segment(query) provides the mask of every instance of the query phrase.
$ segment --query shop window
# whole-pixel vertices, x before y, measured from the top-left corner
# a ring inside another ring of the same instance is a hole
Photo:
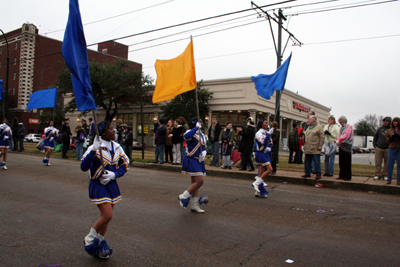
[[[220,118],[219,120],[221,124],[226,124],[227,121],[228,123],[229,119],[229,114],[220,114]]]

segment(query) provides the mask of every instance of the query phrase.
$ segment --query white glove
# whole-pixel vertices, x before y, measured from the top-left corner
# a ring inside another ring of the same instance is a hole
[[[99,140],[98,136],[95,136],[94,141],[93,139],[92,151],[96,151],[100,149],[101,145],[101,140]]]
[[[275,128],[270,128],[269,132],[268,130],[267,132],[271,135],[273,133],[274,129]]]
[[[54,137],[51,137],[49,140],[50,142],[54,140]]]
[[[199,121],[198,123],[197,121],[196,126],[198,129],[201,129],[202,125]]]
[[[199,163],[203,162],[204,161],[207,154],[207,151],[205,150],[203,150],[199,156],[199,160],[198,158]]]
[[[264,153],[270,152],[272,150],[270,149],[272,148],[268,147],[264,149]]]
[[[9,136],[4,136],[3,140],[5,140],[9,139]]]
[[[115,180],[115,173],[111,171],[105,171],[100,178],[100,182],[104,185],[108,184],[111,180]]]

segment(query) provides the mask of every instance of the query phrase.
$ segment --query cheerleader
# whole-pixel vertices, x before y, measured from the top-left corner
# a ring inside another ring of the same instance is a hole
[[[53,151],[55,146],[55,141],[53,140],[57,137],[58,137],[59,130],[53,127],[53,121],[51,121],[48,123],[48,127],[44,129],[45,134],[44,143],[44,147],[46,150],[45,154],[45,158],[43,160],[43,164],[44,162],[45,166],[49,166],[51,165],[49,161],[50,161],[51,152]]]
[[[271,155],[272,141],[270,137],[270,133],[272,133],[273,129],[272,127],[270,131],[268,131],[268,120],[260,120],[258,124],[258,130],[255,136],[255,142],[254,146],[255,150],[255,163],[259,166],[258,171],[258,175],[255,177],[256,181],[252,184],[255,190],[255,197],[267,197],[268,192],[264,189],[264,180],[273,170],[271,163]]]
[[[182,173],[191,176],[191,184],[188,189],[183,192],[178,198],[180,204],[184,209],[188,206],[191,198],[191,211],[199,213],[204,213],[204,210],[200,209],[200,204],[208,204],[208,197],[206,196],[198,197],[199,193],[199,188],[204,184],[204,176],[206,175],[204,161],[206,154],[207,154],[206,141],[205,137],[201,131],[202,123],[198,122],[196,118],[192,118],[190,125],[190,129],[184,135],[186,142],[186,149],[182,164]]]
[[[0,163],[0,167],[1,165],[3,169],[6,170],[8,169],[6,165],[7,156],[7,152],[9,145],[9,139],[12,138],[12,132],[10,127],[8,126],[6,117],[2,120],[2,124],[0,124],[0,158],[3,157],[3,162]]]
[[[115,138],[114,130],[109,121],[102,121],[98,126],[99,133],[101,140],[96,136],[93,141],[93,143],[87,150],[83,156],[81,162],[81,170],[85,172],[89,170],[89,196],[91,203],[96,205],[100,211],[100,217],[91,229],[89,233],[84,239],[84,245],[85,249],[90,255],[97,256],[103,259],[107,259],[111,255],[113,250],[109,247],[104,239],[109,223],[113,217],[113,206],[122,199],[117,181],[116,179],[121,177],[125,174],[129,167],[129,161],[121,146],[117,143],[113,141]],[[101,159],[99,149],[101,149],[104,162],[104,171],[101,167]]]

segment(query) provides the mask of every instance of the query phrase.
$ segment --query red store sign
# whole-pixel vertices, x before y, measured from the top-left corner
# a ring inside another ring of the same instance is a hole
[[[298,109],[299,109],[299,112],[304,111],[304,112],[308,112],[312,109],[308,107],[306,107],[300,103],[299,103],[295,101],[293,101],[293,108]]]
[[[35,119],[29,118],[29,124],[39,124],[39,119]]]

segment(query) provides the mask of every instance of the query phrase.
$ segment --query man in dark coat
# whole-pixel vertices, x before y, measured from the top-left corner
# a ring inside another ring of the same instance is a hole
[[[300,145],[299,146],[298,128],[299,128],[297,124],[298,123],[293,123],[293,131],[290,133],[289,138],[289,143],[288,141],[289,149],[289,159],[288,163],[291,164],[295,164],[298,159],[298,152]],[[294,160],[293,158],[293,154],[295,153]]]
[[[275,120],[272,124],[273,130],[271,137],[273,144],[273,146],[271,150],[272,155],[271,159],[271,163],[273,170],[271,174],[272,175],[276,174],[277,170],[277,164],[279,160],[278,158],[279,154],[279,146],[280,140],[279,142],[280,136],[280,129],[278,128],[278,124]]]
[[[158,163],[158,157],[160,160],[160,164],[164,164],[164,148],[166,141],[166,126],[164,125],[165,121],[164,119],[159,119],[158,124],[157,132],[156,137],[156,145],[155,158],[154,163]]]
[[[242,160],[241,165],[242,167],[238,170],[243,170],[244,172],[249,164],[250,168],[249,171],[254,171],[255,169],[251,159],[251,154],[253,150],[255,133],[255,125],[253,121],[249,120],[246,128],[244,130],[242,127],[238,127],[239,133],[242,137],[240,145],[240,150],[242,154]]]
[[[18,134],[19,146],[19,152],[21,152],[25,149],[24,148],[23,142],[26,134],[26,130],[25,127],[24,127],[22,122],[21,121],[18,125],[19,129],[18,132],[17,136]]]
[[[82,126],[83,130],[84,129],[86,136],[89,135],[89,126],[86,121],[87,120],[83,119],[81,120]]]
[[[19,123],[18,119],[15,117],[14,116],[13,125],[12,131],[14,144],[13,149],[13,151],[17,151],[18,149],[18,129],[19,131],[18,124]]]
[[[211,150],[213,155],[213,159],[210,165],[210,166],[214,166],[218,167],[219,165],[219,146],[220,148],[219,141],[219,136],[221,131],[221,127],[219,122],[217,121],[217,117],[213,115],[212,120],[212,124],[209,128],[208,133],[208,138],[211,143]]]
[[[62,151],[62,157],[63,159],[67,159],[68,157],[66,154],[69,148],[70,144],[70,139],[72,136],[70,129],[69,122],[69,118],[66,118],[64,123],[62,126],[62,132],[61,130],[62,136],[62,144],[63,142]]]

